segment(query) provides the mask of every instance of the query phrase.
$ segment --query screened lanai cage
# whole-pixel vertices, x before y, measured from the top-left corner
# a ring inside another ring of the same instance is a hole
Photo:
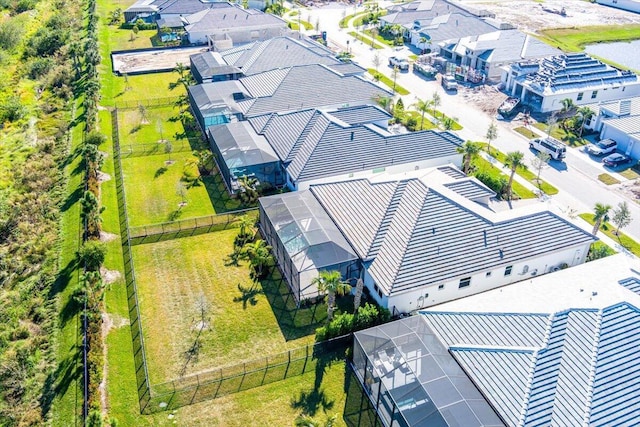
[[[318,275],[320,270],[337,270],[341,272],[344,280],[358,277],[358,257],[335,224],[310,191],[301,191],[260,198],[260,228],[264,238],[271,247],[283,276],[288,283],[297,301],[318,297],[318,288],[311,283]]]
[[[505,426],[494,411],[422,317],[417,315],[355,333],[354,340],[353,367],[357,377],[385,426],[401,427],[494,426]]]

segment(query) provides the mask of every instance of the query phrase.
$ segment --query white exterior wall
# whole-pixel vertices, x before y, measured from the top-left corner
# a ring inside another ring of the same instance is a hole
[[[574,104],[578,106],[588,104],[592,104],[598,102],[628,98],[640,95],[640,82],[636,82],[623,86],[614,88],[609,85],[606,87],[596,87],[577,90],[570,92],[565,92],[554,94],[544,96],[541,108],[541,112],[547,112],[556,111],[562,109],[562,100],[568,98],[573,100]],[[590,98],[594,89],[598,91],[596,98]],[[582,101],[577,100],[579,92],[583,93]],[[525,86],[528,91],[531,90]]]
[[[505,264],[491,270],[491,274],[488,278],[485,271],[471,275],[471,282],[470,286],[460,289],[459,284],[460,279],[467,276],[461,276],[449,281],[427,286],[388,297],[384,295],[381,299],[374,289],[374,281],[369,275],[365,273],[365,284],[369,289],[373,297],[382,305],[391,310],[395,309],[400,312],[408,312],[464,297],[527,279],[537,275],[548,273],[554,268],[563,263],[573,266],[584,263],[591,243],[574,246],[562,251],[544,255],[534,259],[510,264]],[[504,276],[505,268],[509,265],[513,265],[512,272],[509,276]],[[443,289],[438,289],[441,284],[445,285]],[[527,272],[523,273],[526,265]]]
[[[202,31],[193,31],[188,33],[188,37],[191,44],[208,44],[207,35],[211,36],[215,38],[217,36],[226,35],[232,39],[234,45],[246,43],[258,40],[264,40],[279,36],[286,31],[286,26],[276,26],[278,27],[264,28],[233,28],[229,29],[213,28]]]
[[[596,0],[597,3],[603,5],[630,11],[633,12],[640,13],[640,2],[637,0]]]
[[[618,144],[618,151],[619,151],[628,155],[635,159],[640,159],[640,137],[629,135],[623,131],[613,126],[610,126],[605,119],[602,124],[602,130],[600,135],[601,139],[609,138],[615,140]]]
[[[293,185],[290,184],[292,180],[288,177],[289,186],[291,190],[296,191],[304,190],[308,189],[310,185],[369,178],[375,177],[379,173],[396,174],[446,165],[451,163],[460,168],[462,167],[462,154],[456,154],[450,156],[390,166],[385,168],[367,169],[362,171],[346,174],[332,176],[313,180],[293,182]]]

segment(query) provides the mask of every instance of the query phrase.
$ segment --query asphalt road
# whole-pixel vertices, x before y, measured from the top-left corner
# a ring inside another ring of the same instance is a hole
[[[625,179],[604,167],[579,149],[569,148],[565,162],[550,162],[550,166],[542,170],[541,177],[559,189],[559,193],[546,201],[566,212],[591,212],[595,203],[606,203],[614,207],[626,200],[632,213],[632,223],[622,231],[640,242],[640,205],[596,179],[600,173],[606,172],[625,182]],[[412,105],[417,99],[430,100],[435,91],[439,92],[442,102],[438,109],[451,117],[455,117],[464,128],[456,133],[464,140],[485,141],[484,136],[493,118],[469,103],[459,94],[446,93],[437,81],[429,81],[411,72],[402,72],[397,74],[397,83],[412,92],[403,98],[405,107]],[[392,71],[388,64],[388,57],[399,54],[407,56],[412,52],[405,47],[400,50],[390,48],[376,49],[348,35],[349,29],[340,29],[338,24],[345,14],[350,15],[357,11],[364,11],[363,7],[346,6],[336,2],[325,6],[304,11],[302,16],[310,16],[313,23],[319,22],[320,31],[327,31],[329,43],[329,47],[336,47],[343,50],[349,49],[354,56],[354,62],[366,68],[374,68],[374,56],[378,55],[380,59],[379,71],[391,78]],[[528,147],[528,140],[512,130],[513,125],[507,122],[497,121],[498,137],[492,144],[500,150],[506,152],[518,150],[524,152],[528,163],[536,156]]]

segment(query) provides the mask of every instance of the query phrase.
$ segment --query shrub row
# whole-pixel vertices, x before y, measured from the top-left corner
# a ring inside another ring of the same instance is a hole
[[[359,307],[355,314],[347,313],[341,313],[336,315],[331,322],[324,326],[316,329],[316,334],[315,341],[319,342],[340,336],[381,324],[389,321],[391,317],[389,310],[366,302],[363,306]]]

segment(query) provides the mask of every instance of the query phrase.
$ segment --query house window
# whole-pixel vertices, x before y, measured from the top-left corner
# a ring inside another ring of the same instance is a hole
[[[594,91],[593,91],[591,95],[591,99],[595,99],[597,97],[598,91],[596,90]]]
[[[492,273],[493,272],[486,272],[486,277],[490,277]]]
[[[512,272],[513,266],[511,265],[505,268],[504,276],[510,276]]]
[[[470,286],[471,278],[472,277],[468,277],[460,279],[459,285],[459,289],[462,288],[464,288]]]
[[[584,93],[583,92],[579,92],[581,93],[578,93],[577,97],[577,101],[581,101],[583,98]]]
[[[438,287],[438,290],[443,290],[445,285],[444,284],[440,284]]]

